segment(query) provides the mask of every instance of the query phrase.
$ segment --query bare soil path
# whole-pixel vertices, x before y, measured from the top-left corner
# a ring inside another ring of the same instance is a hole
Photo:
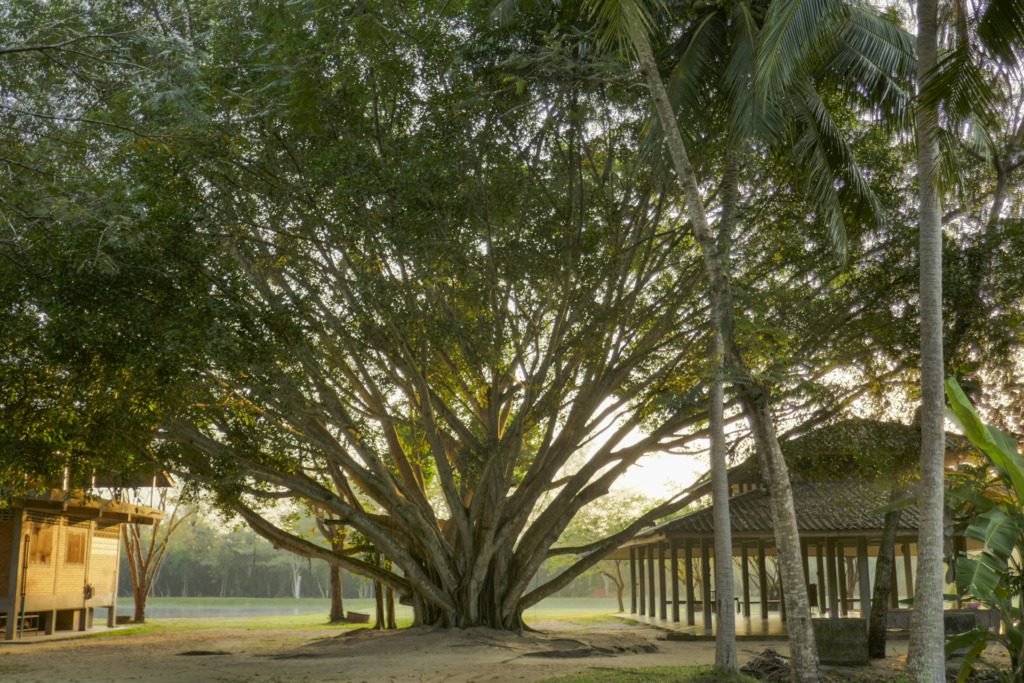
[[[533,681],[594,667],[606,668],[697,665],[713,663],[713,643],[666,641],[661,631],[612,619],[578,621],[559,620],[535,625],[540,632],[518,635],[479,629],[458,630],[412,629],[389,633],[366,630],[339,632],[287,629],[256,630],[224,629],[131,634],[0,646],[0,681],[7,683],[125,683],[134,682],[157,683],[332,683],[518,681]],[[741,641],[740,650],[741,664],[768,647],[786,654],[785,642]],[[894,643],[892,657],[862,673],[875,680],[890,674],[906,644]]]

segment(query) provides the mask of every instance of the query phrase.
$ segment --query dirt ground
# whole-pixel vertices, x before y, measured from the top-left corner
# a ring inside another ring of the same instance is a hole
[[[594,667],[637,667],[712,664],[715,645],[706,641],[667,641],[659,630],[611,619],[604,621],[579,623],[560,621],[535,625],[541,632],[519,636],[480,629],[456,630],[415,629],[388,633],[363,630],[337,636],[320,631],[284,630],[207,630],[128,635],[0,646],[0,681],[7,683],[123,683],[139,681],[150,683],[222,682],[227,683],[333,683],[513,681],[532,681]],[[867,669],[852,670],[862,681],[878,680],[901,666],[907,643],[898,640],[890,645],[891,656]],[[787,654],[785,642],[741,641],[739,647],[741,664],[768,647]]]

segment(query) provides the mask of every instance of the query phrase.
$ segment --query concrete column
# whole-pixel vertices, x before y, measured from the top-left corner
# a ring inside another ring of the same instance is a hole
[[[710,557],[710,542],[706,539],[702,539],[701,544],[702,595],[702,601],[704,626],[704,630],[709,633],[712,629],[712,618],[713,612],[711,604],[712,596]]]
[[[840,616],[844,617],[848,616],[848,590],[845,549],[842,543],[837,543],[836,548],[838,568],[839,594],[840,598]]]
[[[687,623],[690,627],[695,625],[695,604],[694,563],[692,543],[690,540],[686,540],[684,546],[684,556],[686,572],[686,582],[685,587],[686,609]]]
[[[751,617],[750,602],[750,587],[749,564],[749,560],[747,548],[746,544],[741,544],[741,570],[742,598],[743,602],[742,611],[743,616],[747,618]]]
[[[819,543],[816,546],[816,575],[817,585],[818,611],[819,615],[825,614],[827,610],[827,586],[825,570],[825,555],[824,546]]]
[[[895,549],[894,547],[893,568],[891,577],[890,606],[891,609],[900,609],[899,598],[900,593],[898,576],[899,574],[896,564]],[[909,592],[908,595],[912,595]]]
[[[839,603],[838,581],[836,563],[836,545],[834,540],[828,539],[826,546],[826,560],[828,575],[828,606],[830,618],[836,619],[839,618]]]
[[[909,597],[914,595],[914,581],[910,549],[910,543],[903,543],[901,546],[901,551],[903,556],[905,580],[906,593]]]
[[[679,593],[678,562],[678,543],[674,540],[670,540],[670,561],[671,599],[672,605],[671,614],[672,621],[676,623],[680,622]]]
[[[630,614],[637,614],[637,593],[636,552],[636,547],[629,547],[629,565],[630,587]]]
[[[657,600],[656,589],[656,556],[655,547],[653,544],[648,546],[647,552],[648,560],[648,616],[652,618],[657,617],[656,604]]]
[[[660,619],[667,620],[667,594],[665,570],[665,543],[658,543],[658,571],[659,593],[659,607],[658,614]]]
[[[643,616],[646,615],[646,591],[645,568],[645,551],[643,545],[636,547],[637,555],[639,606],[639,615]]]
[[[759,540],[757,545],[758,557],[758,567],[760,594],[761,620],[768,620],[768,598],[767,575],[765,549],[765,545],[763,540]]]
[[[871,594],[869,570],[868,547],[866,538],[859,538],[857,542],[857,553],[860,600],[860,614],[861,618],[867,619],[870,613],[870,598]]]

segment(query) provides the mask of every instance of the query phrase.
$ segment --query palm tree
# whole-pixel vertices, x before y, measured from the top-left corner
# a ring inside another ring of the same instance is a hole
[[[710,291],[715,356],[721,367],[713,383],[710,411],[711,421],[713,501],[716,511],[716,557],[731,556],[727,502],[728,498],[722,423],[722,373],[732,380],[752,431],[771,492],[772,511],[788,613],[794,671],[798,680],[818,680],[817,659],[789,478],[771,415],[769,390],[750,375],[733,336],[735,324],[729,278],[728,246],[736,218],[737,154],[755,134],[774,143],[788,138],[790,151],[807,171],[808,190],[841,253],[845,231],[839,196],[831,179],[839,177],[877,213],[879,209],[852,155],[815,90],[813,74],[805,66],[789,70],[789,86],[779,108],[759,107],[754,95],[754,59],[760,39],[757,13],[748,2],[733,6],[731,16],[722,16],[722,8],[713,8],[692,23],[681,42],[686,46],[671,89],[678,99],[675,108],[660,73],[650,40],[653,17],[641,3],[631,0],[590,1],[590,14],[603,27],[603,41],[633,51],[644,75],[675,172],[683,188],[688,216],[701,251]],[[855,77],[874,104],[896,112],[905,110],[906,95],[899,87],[900,78],[908,75],[910,41],[895,27],[882,21],[872,12],[860,7],[851,9],[833,29],[842,39],[819,66],[820,71]],[[679,120],[688,118],[681,109],[697,109],[706,117],[699,92],[723,92],[728,126],[722,188],[722,209],[717,238],[711,227]],[[715,663],[721,669],[735,668],[735,645],[732,619],[720,620]],[[732,586],[731,577],[716,576],[716,585]],[[715,59],[727,45],[728,56]]]
[[[939,143],[938,108],[936,103],[919,100],[916,113],[917,164],[919,201],[919,241],[921,353],[921,424],[922,438],[917,580],[907,668],[914,679],[922,683],[940,683],[945,680],[943,606],[944,581],[943,560],[944,458],[945,444],[944,421],[942,300],[942,221],[938,187]],[[938,61],[938,0],[917,0],[917,80],[919,92],[936,68]]]

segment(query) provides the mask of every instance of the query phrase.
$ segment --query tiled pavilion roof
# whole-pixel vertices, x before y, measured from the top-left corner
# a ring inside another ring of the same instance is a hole
[[[887,487],[872,482],[848,481],[792,481],[798,529],[811,535],[830,535],[861,531],[881,531],[884,514],[875,511],[889,502],[889,491]],[[729,501],[733,533],[737,535],[771,535],[773,527],[768,492],[762,489],[748,492],[734,497]],[[713,535],[712,508],[707,507],[647,529],[638,534],[637,540],[641,541],[646,537],[680,537]],[[917,530],[918,512],[914,506],[901,512],[899,527],[905,530]]]

